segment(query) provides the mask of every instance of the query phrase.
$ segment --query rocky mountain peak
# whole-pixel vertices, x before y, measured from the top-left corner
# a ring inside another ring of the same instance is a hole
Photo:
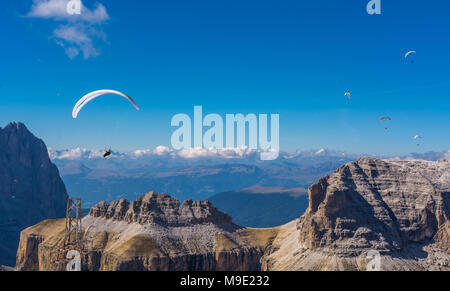
[[[437,237],[448,238],[448,234],[440,233],[448,231],[450,212],[450,164],[442,161],[432,162],[422,160],[390,161],[371,158],[362,158],[354,162],[348,163],[339,168],[331,175],[321,179],[309,189],[310,206],[298,223],[298,228],[300,232],[300,241],[306,244],[310,249],[321,248],[333,248],[347,255],[356,254],[365,249],[373,249],[381,251],[399,251],[409,244],[433,240]]]
[[[64,184],[55,165],[49,159],[47,148],[43,141],[34,136],[23,123],[11,123],[0,130],[0,230],[4,235],[0,237],[0,245],[5,246],[6,250],[0,253],[0,263],[13,264],[18,243],[20,230],[44,219],[64,217],[65,212],[67,193]],[[6,258],[2,257],[6,252]]]
[[[116,221],[124,221],[130,223],[135,222],[141,224],[153,223],[170,226],[183,226],[201,223],[228,224],[232,224],[232,218],[226,214],[219,211],[208,201],[198,201],[186,200],[181,204],[177,199],[173,198],[167,194],[158,194],[153,191],[140,196],[133,203],[125,199],[116,200],[110,203],[103,201],[91,208],[89,215],[93,217],[100,217]]]
[[[4,129],[5,130],[15,130],[13,129],[19,130],[28,131],[27,127],[23,123],[19,122],[11,122],[5,126]]]

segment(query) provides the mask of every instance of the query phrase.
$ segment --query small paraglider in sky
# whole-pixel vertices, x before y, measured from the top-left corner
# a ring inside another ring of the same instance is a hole
[[[407,60],[410,60],[411,63],[414,63],[415,59],[411,57],[417,53],[416,51],[409,51],[405,54],[404,58]]]
[[[414,140],[417,142],[417,146],[420,146],[420,141],[422,138],[423,137],[419,135],[415,135],[414,138]]]
[[[383,124],[385,130],[389,129],[388,128],[386,123],[387,121],[391,121],[391,118],[389,117],[383,117],[379,119],[379,123],[382,124]]]
[[[349,104],[351,99],[351,93],[347,91],[344,95],[347,97],[347,104]]]

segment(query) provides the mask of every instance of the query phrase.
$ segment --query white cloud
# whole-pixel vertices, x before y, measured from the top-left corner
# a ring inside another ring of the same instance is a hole
[[[155,154],[160,155],[164,155],[172,152],[172,151],[169,147],[165,146],[158,146],[154,151]]]
[[[201,158],[208,157],[218,157],[227,159],[236,158],[240,158],[248,156],[260,152],[260,151],[253,150],[246,147],[240,148],[235,148],[213,149],[215,148],[210,149],[198,148],[182,149],[177,152],[177,156],[187,159]]]
[[[55,150],[51,148],[48,148],[48,151],[50,159],[55,160],[73,160],[88,159],[101,158],[104,152],[99,150],[89,150],[82,148],[77,148],[66,150]]]
[[[202,158],[220,158],[224,159],[243,158],[250,157],[262,152],[256,150],[252,150],[247,147],[224,149],[209,149],[197,148],[174,150],[166,146],[159,146],[154,149],[137,150],[129,153],[114,153],[113,156],[117,157],[140,158],[146,157],[167,156],[173,158],[191,159]],[[49,155],[52,160],[71,160],[90,159],[101,158],[104,151],[96,150],[90,150],[79,148],[64,150],[59,150],[59,151],[49,148]]]
[[[57,24],[57,28],[53,30],[53,38],[57,45],[61,46],[65,51],[68,57],[72,59],[76,57],[82,53],[83,57],[86,59],[100,55],[100,51],[94,44],[100,42],[105,42],[106,37],[100,27],[110,18],[105,8],[101,3],[97,3],[92,10],[82,4],[81,15],[67,13],[67,5],[70,0],[34,0],[31,8],[26,17],[52,20]]]
[[[161,145],[153,149],[146,149],[123,153],[117,152],[113,152],[112,158],[122,159],[126,159],[157,158],[179,159],[184,160],[191,160],[205,158],[213,158],[229,160],[233,159],[237,160],[242,159],[253,159],[258,160],[262,151],[258,150],[253,150],[247,147],[237,148],[212,149],[195,148],[176,150],[166,146]],[[430,152],[422,154],[413,154],[402,156],[398,156],[382,154],[364,155],[366,154],[350,154],[342,152],[320,149],[322,150],[297,151],[293,154],[284,152],[280,153],[280,158],[288,160],[295,158],[305,159],[322,157],[324,158],[329,157],[355,159],[364,156],[370,156],[376,158],[391,160],[408,160],[423,159],[431,161],[436,161],[441,158],[445,158],[450,160],[450,150],[439,152]],[[55,150],[49,148],[49,155],[52,160],[70,160],[101,159],[105,150],[90,150],[81,148],[77,148],[65,150]],[[324,157],[323,153],[328,153]],[[270,151],[264,152],[270,154]]]
[[[166,146],[158,146],[153,150],[149,149],[141,150],[137,150],[128,154],[132,157],[136,157],[137,158],[141,157],[148,156],[156,155],[161,156],[173,153],[173,150]]]
[[[90,23],[101,23],[109,19],[109,16],[105,7],[101,3],[97,3],[94,9],[91,10],[82,4],[81,14],[69,14],[67,10],[67,6],[70,0],[34,0],[31,9],[27,15],[28,17],[39,18],[52,19],[60,21],[64,20],[69,21],[82,21]]]
[[[61,46],[65,49],[67,55],[72,59],[76,57],[81,51],[85,59],[87,59],[91,57],[95,57],[99,55],[99,51],[94,47],[92,38],[87,35],[86,31],[82,28],[74,26],[66,25],[68,26],[60,26],[58,29],[54,30],[53,35],[58,39],[57,44]]]
[[[47,0],[49,1],[41,0],[34,0],[30,12],[26,15],[30,17],[49,18],[57,17],[62,18],[68,14],[66,8],[70,0]]]

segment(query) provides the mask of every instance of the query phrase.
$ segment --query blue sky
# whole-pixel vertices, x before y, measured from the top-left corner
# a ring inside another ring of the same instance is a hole
[[[103,148],[107,146],[123,151],[169,145],[173,130],[170,126],[170,118],[179,112],[192,115],[194,105],[202,105],[204,113],[280,113],[280,145],[282,150],[325,148],[357,153],[403,153],[448,150],[450,140],[450,3],[446,1],[428,1],[382,0],[382,15],[368,15],[365,8],[368,0],[339,1],[319,0],[312,1],[186,0],[151,1],[136,0],[120,1],[116,0],[82,1],[91,14],[83,20],[72,21],[53,13],[46,17],[32,9],[45,0],[30,1],[4,0],[0,12],[0,33],[3,38],[0,47],[0,122],[2,126],[11,121],[22,121],[52,148]],[[107,88],[120,90],[133,97],[143,110],[137,112],[120,97],[108,97],[97,100],[84,109],[77,120],[72,119],[71,110],[77,100],[90,91]],[[387,132],[377,121],[382,116],[393,117]],[[409,49],[417,51],[413,65],[402,57]],[[413,138],[417,133],[425,137],[418,148]],[[346,105],[344,94],[347,90],[352,93],[351,103]],[[98,2],[105,8],[105,14],[100,13]],[[71,27],[77,31],[78,35],[69,34]]]

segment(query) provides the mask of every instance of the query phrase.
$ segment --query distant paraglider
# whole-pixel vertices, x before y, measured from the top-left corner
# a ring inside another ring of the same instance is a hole
[[[136,110],[140,110],[139,106],[136,103],[132,98],[125,94],[121,92],[114,90],[99,90],[90,93],[82,97],[76,104],[73,109],[72,116],[75,120],[76,119],[79,113],[84,106],[88,103],[94,99],[104,95],[111,94],[118,95],[126,99],[131,103],[132,103]]]
[[[351,99],[351,93],[349,92],[347,92],[344,94],[347,98],[347,104],[349,104]]]
[[[112,155],[112,151],[113,150],[109,149],[108,150],[107,149],[103,155],[103,158],[105,158],[111,155]]]
[[[412,58],[409,56],[414,55],[418,52],[414,51],[409,51],[405,54],[404,58],[408,60],[408,59]],[[412,62],[410,63],[414,63],[414,59],[409,60]]]
[[[415,135],[417,136],[414,136],[414,140],[417,142],[417,146],[420,146],[420,141],[422,138],[423,137],[419,135]]]
[[[379,119],[379,123],[381,124],[382,122],[384,125],[385,130],[389,129],[388,128],[386,124],[385,125],[386,121],[391,121],[391,118],[389,117],[383,117]]]

